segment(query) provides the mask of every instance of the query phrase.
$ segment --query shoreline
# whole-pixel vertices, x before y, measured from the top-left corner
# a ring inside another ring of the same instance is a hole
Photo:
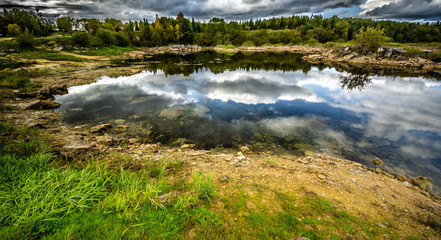
[[[439,233],[433,229],[428,229],[417,221],[422,216],[434,216],[441,220],[441,197],[427,192],[412,184],[407,180],[402,181],[381,170],[373,169],[358,163],[321,154],[307,152],[303,157],[287,154],[275,154],[271,152],[253,152],[246,148],[236,149],[227,149],[197,150],[190,144],[182,144],[175,146],[162,146],[158,143],[154,144],[143,144],[136,140],[117,136],[109,136],[104,129],[91,133],[92,126],[66,126],[60,124],[60,114],[53,112],[52,97],[44,99],[43,92],[48,91],[49,95],[66,93],[67,87],[78,86],[94,82],[102,75],[128,75],[135,74],[143,70],[143,66],[115,67],[110,63],[111,57],[91,57],[92,62],[77,63],[66,61],[59,62],[34,60],[38,63],[28,68],[33,69],[42,69],[55,71],[56,75],[38,77],[31,80],[41,86],[31,93],[21,90],[14,92],[8,88],[15,98],[7,98],[2,103],[7,109],[2,108],[1,120],[16,127],[24,126],[39,129],[43,137],[49,139],[55,146],[55,151],[60,153],[59,158],[70,159],[74,157],[78,161],[62,160],[63,164],[84,165],[87,158],[93,155],[98,162],[102,159],[110,164],[115,164],[114,168],[127,165],[132,169],[142,168],[146,163],[146,159],[138,156],[146,156],[152,161],[158,161],[165,157],[182,160],[185,168],[175,176],[188,176],[195,172],[209,173],[220,186],[219,191],[220,195],[234,191],[234,186],[238,184],[252,191],[254,184],[259,184],[275,191],[290,192],[301,187],[328,200],[358,216],[373,219],[384,226],[383,213],[394,222],[405,222],[396,228],[399,232],[436,238]],[[343,61],[339,61],[334,49],[312,46],[281,46],[279,47],[252,47],[234,49],[228,51],[287,51],[305,54],[304,60],[337,65],[341,68],[356,66],[370,66],[375,69],[409,70],[409,73],[422,74],[433,71],[441,75],[441,64],[417,60],[411,62],[422,62],[417,66],[406,67],[402,60],[382,60],[378,63],[371,63],[373,57],[355,56]],[[126,52],[124,57],[135,58],[155,53],[156,50]],[[124,154],[132,157],[134,161],[118,163],[114,160],[116,154]],[[221,178],[225,176],[229,178],[225,183]],[[415,229],[409,226],[417,223]],[[433,65],[431,69],[423,66]],[[213,48],[216,52],[221,49]]]

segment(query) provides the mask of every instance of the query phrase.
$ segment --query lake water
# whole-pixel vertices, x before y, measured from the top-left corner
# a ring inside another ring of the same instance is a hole
[[[323,65],[312,65],[301,60],[301,55],[286,53],[240,53],[229,55],[210,52],[182,56],[159,55],[136,64],[144,64],[146,70],[138,74],[113,78],[104,76],[92,84],[69,88],[69,94],[55,98],[62,105],[57,111],[62,112],[62,123],[70,125],[112,123],[115,129],[120,123],[129,126],[129,131],[118,135],[139,137],[145,142],[159,142],[171,144],[182,137],[202,148],[250,146],[255,151],[289,152],[299,154],[307,150],[322,152],[360,162],[372,167],[371,161],[378,156],[386,163],[380,167],[394,174],[401,174],[411,177],[422,175],[429,177],[434,184],[434,192],[439,193],[441,182],[441,82],[434,79],[419,77],[397,77],[368,75],[360,69],[352,73],[338,71]],[[118,134],[111,129],[110,134]]]

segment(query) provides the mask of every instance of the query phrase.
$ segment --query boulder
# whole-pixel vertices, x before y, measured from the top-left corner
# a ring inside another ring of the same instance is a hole
[[[113,125],[106,123],[108,124],[101,124],[90,128],[89,132],[92,133],[96,133],[103,132],[111,128],[112,126]]]
[[[61,147],[60,152],[60,153],[63,157],[68,158],[85,159],[91,155],[92,153],[92,148],[90,145],[80,142],[72,142],[68,144]]]
[[[418,176],[411,179],[410,182],[411,183],[416,186],[420,187],[421,189],[425,191],[430,192],[432,191],[433,185],[427,177],[419,176]]]
[[[68,92],[67,86],[65,85],[55,84],[57,85],[53,85],[49,87],[49,90],[50,94],[55,95],[60,95],[67,94]]]
[[[48,110],[57,108],[61,105],[60,104],[50,100],[37,100],[28,104],[25,108],[25,110]]]

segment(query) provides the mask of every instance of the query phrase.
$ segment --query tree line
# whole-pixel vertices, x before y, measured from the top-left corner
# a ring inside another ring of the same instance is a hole
[[[47,36],[57,31],[72,35],[71,43],[82,47],[97,46],[158,46],[172,44],[197,44],[203,46],[228,45],[251,45],[258,46],[266,44],[285,44],[343,42],[356,39],[357,34],[368,29],[376,29],[388,40],[402,43],[441,42],[441,23],[400,22],[387,20],[379,21],[370,19],[352,18],[339,18],[335,16],[326,19],[321,16],[297,16],[241,21],[231,21],[227,22],[223,19],[216,17],[207,22],[190,20],[180,13],[174,18],[157,16],[154,22],[150,23],[145,19],[125,22],[112,18],[108,18],[103,21],[93,18],[76,19],[68,17],[62,17],[53,22],[42,18],[41,14],[16,9],[11,10],[4,10],[0,18],[0,35],[27,39],[33,36]]]

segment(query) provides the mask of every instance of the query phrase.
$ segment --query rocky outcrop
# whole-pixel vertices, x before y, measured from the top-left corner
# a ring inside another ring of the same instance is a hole
[[[401,73],[405,73],[417,75],[426,74],[438,79],[441,79],[441,64],[427,59],[422,58],[422,56],[410,57],[407,51],[401,48],[381,47],[374,53],[359,53],[349,46],[345,46],[337,49],[332,49],[322,48],[322,51],[314,52],[303,57],[304,60],[314,63],[324,63],[339,70],[351,71],[353,69],[359,69],[368,74],[376,74],[383,75],[392,74],[397,71]]]

